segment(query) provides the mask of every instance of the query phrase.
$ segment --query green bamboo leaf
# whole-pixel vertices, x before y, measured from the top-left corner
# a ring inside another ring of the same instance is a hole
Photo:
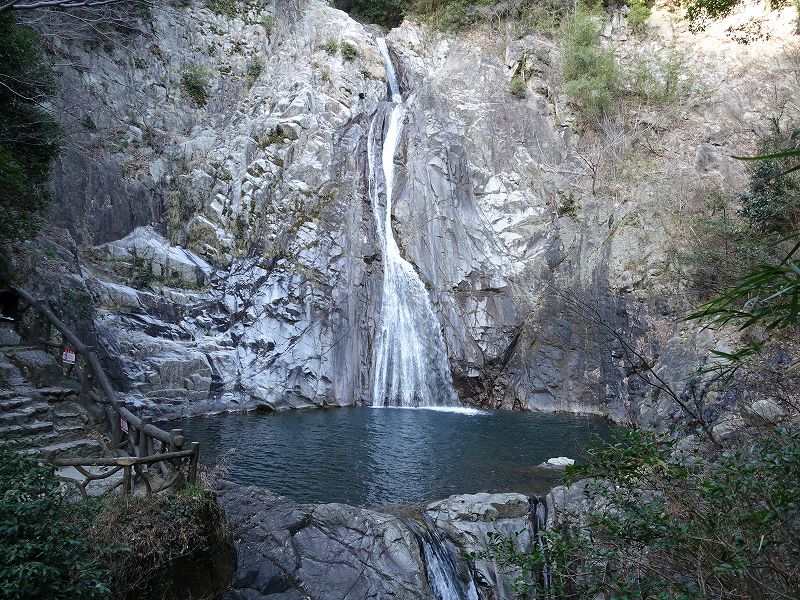
[[[732,158],[739,160],[751,161],[762,160],[760,161],[769,160],[775,160],[800,156],[800,149],[794,149],[793,150],[781,151],[782,152],[753,156],[740,156],[732,155]]]

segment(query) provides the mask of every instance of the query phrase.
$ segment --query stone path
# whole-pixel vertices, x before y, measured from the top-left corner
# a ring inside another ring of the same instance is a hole
[[[77,383],[65,377],[61,366],[54,356],[37,347],[21,345],[18,337],[12,330],[0,328],[0,441],[20,451],[47,459],[63,456],[78,457],[103,455],[103,447],[96,433],[91,429],[89,412],[78,402]]]

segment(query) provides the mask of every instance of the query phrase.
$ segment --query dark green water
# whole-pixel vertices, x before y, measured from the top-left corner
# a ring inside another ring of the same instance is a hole
[[[181,422],[188,439],[201,441],[202,463],[214,465],[229,449],[234,449],[227,478],[239,483],[260,486],[302,502],[340,502],[357,505],[373,505],[428,501],[455,494],[488,491],[542,493],[559,483],[559,475],[535,466],[551,457],[566,456],[580,460],[586,444],[598,438],[608,439],[613,428],[602,420],[584,417],[498,411],[474,411],[470,414],[428,410],[367,408],[344,408],[284,413],[239,413],[189,419]]]

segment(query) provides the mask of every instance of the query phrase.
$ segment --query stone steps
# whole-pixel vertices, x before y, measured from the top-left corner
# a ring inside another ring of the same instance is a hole
[[[26,352],[35,350],[36,351],[43,349],[39,347],[32,345],[24,345],[19,344],[15,345],[9,345],[0,347],[0,352],[7,355],[12,355]]]
[[[77,398],[78,390],[77,392],[77,387],[55,386],[49,386],[47,387],[37,388],[36,391],[42,398],[52,403],[65,401],[73,398]]]
[[[55,443],[40,447],[27,449],[22,451],[23,453],[39,457],[45,460],[50,460],[61,457],[83,457],[100,456],[103,450],[102,446],[98,440],[87,438],[83,438],[75,440]]]
[[[55,432],[61,435],[65,434],[74,433],[79,433],[83,434],[85,431],[85,426],[81,423],[77,424],[73,423],[65,423],[59,422],[54,425]]]
[[[41,433],[54,431],[54,423],[47,421],[40,421],[36,420],[29,423],[0,426],[0,439],[12,443],[19,441],[27,436],[33,436]]]
[[[0,412],[0,426],[5,425],[23,424],[32,420],[38,415],[46,413],[50,408],[48,404],[38,403],[32,403],[17,408],[11,411],[5,412]]]
[[[30,449],[34,449],[43,447],[63,441],[60,435],[54,431],[50,431],[35,435],[30,435],[4,440],[7,445],[19,451],[24,451]]]
[[[7,400],[11,399],[18,395],[17,391],[13,389],[8,389],[4,390],[0,390],[0,401]]]
[[[7,357],[20,368],[12,367],[16,374],[14,381],[8,380],[6,389],[0,390],[0,440],[21,452],[48,460],[70,457],[74,458],[103,456],[103,447],[98,439],[93,439],[88,412],[78,401],[78,382],[66,376],[58,358],[43,352],[39,347],[25,345],[0,346],[0,359]]]
[[[13,410],[30,404],[33,402],[33,398],[29,396],[12,396],[7,399],[0,400],[0,413],[12,411]]]

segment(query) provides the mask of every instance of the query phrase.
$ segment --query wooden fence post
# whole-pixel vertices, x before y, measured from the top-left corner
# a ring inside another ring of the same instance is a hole
[[[124,464],[123,469],[123,480],[124,494],[128,495],[132,492],[131,477],[131,464]]]
[[[68,373],[76,376],[80,384],[80,399],[103,405],[97,412],[104,412],[109,424],[114,451],[122,450],[122,434],[121,417],[127,421],[126,446],[131,462],[123,463],[110,462],[111,466],[123,465],[126,493],[131,493],[135,483],[134,478],[142,475],[142,469],[150,469],[153,464],[166,475],[166,464],[161,457],[168,445],[170,452],[178,455],[167,458],[167,462],[177,469],[182,468],[184,458],[189,458],[188,482],[196,483],[198,479],[199,442],[191,442],[191,450],[183,450],[185,439],[182,429],[173,429],[169,433],[152,424],[152,417],[146,416],[140,417],[128,410],[118,398],[92,346],[88,346],[54,314],[48,306],[23,289],[12,285],[8,288],[19,296],[24,305],[17,313],[17,327],[23,336],[56,352],[69,344],[84,360],[83,368],[77,363],[70,366]],[[24,327],[23,314],[30,309],[34,309],[30,328]],[[93,462],[80,464],[100,465],[113,459],[94,459]],[[54,329],[61,333],[61,343],[52,341]],[[145,483],[150,491],[150,483],[145,476]],[[155,446],[157,440],[160,444],[157,452]]]
[[[183,429],[171,429],[170,432],[170,452],[174,452],[180,450],[184,442]]]
[[[151,417],[147,416],[141,416],[141,427],[139,430],[139,457],[148,457],[149,436],[145,433],[145,426],[151,423]]]
[[[121,443],[121,433],[120,416],[111,406],[107,412],[110,422],[112,438],[112,444],[115,449],[119,448]]]
[[[197,484],[197,471],[199,458],[200,444],[199,442],[191,442],[191,454],[189,466],[188,481],[189,484]]]

